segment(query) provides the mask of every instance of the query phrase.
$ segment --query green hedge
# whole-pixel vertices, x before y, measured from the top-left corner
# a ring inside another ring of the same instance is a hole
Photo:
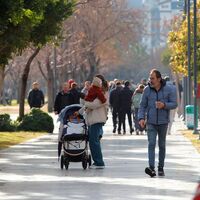
[[[10,118],[10,115],[8,114],[1,114],[0,117],[0,131],[10,131],[8,132],[16,131],[17,127],[17,123],[12,121]]]
[[[39,109],[35,108],[33,108],[29,114],[26,114],[20,123],[18,127],[18,130],[28,131],[45,132],[52,133],[54,128],[53,120],[51,116]]]

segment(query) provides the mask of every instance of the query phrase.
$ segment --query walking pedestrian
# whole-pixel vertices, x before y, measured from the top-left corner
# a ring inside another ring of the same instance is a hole
[[[83,89],[81,90],[81,94],[82,93],[86,96],[88,93],[89,89],[91,85],[91,82],[89,81],[85,81]],[[80,98],[80,103],[83,107],[84,103],[84,99]]]
[[[80,104],[80,98],[82,98],[82,100],[85,96],[85,94],[79,91],[78,92],[77,86],[78,86],[76,82],[72,82],[71,85],[69,92],[69,105],[76,104]]]
[[[91,85],[91,82],[89,81],[85,81],[84,86],[85,87],[81,90],[82,94],[83,92],[86,96],[88,92]]]
[[[131,109],[131,100],[133,93],[134,92],[130,90],[129,85],[130,87],[130,83],[129,81],[125,81],[124,85],[125,85],[123,89],[120,92],[120,109],[121,119],[123,127],[123,134],[126,134],[126,115],[128,116],[128,120],[130,131],[130,133],[131,135],[134,130],[132,126]],[[118,134],[121,134],[121,123],[119,123]]]
[[[134,123],[135,125],[136,135],[142,134],[144,130],[145,129],[140,127],[142,126],[139,125],[138,115],[138,112],[140,104],[141,101],[144,88],[144,85],[140,84],[136,89],[132,97],[132,108]]]
[[[176,112],[176,109],[172,109],[168,112],[170,112],[169,116],[169,120],[167,132],[167,135],[170,135],[171,134],[172,124],[173,124]],[[166,84],[172,87],[176,88],[176,87],[172,81],[171,82],[169,76],[165,76],[164,79],[166,82]]]
[[[120,128],[119,124],[121,124],[120,106],[120,93],[122,88],[121,83],[119,80],[116,84],[116,89],[115,87],[112,91],[111,89],[110,95],[109,102],[111,109],[112,113],[113,127],[113,133],[116,133],[117,125],[118,122],[118,133],[120,133],[119,126]]]
[[[68,82],[64,82],[62,86],[62,90],[59,92],[58,93],[56,96],[54,104],[54,112],[56,115],[60,114],[61,110],[65,108],[65,107],[69,105],[69,86]],[[62,143],[61,140],[61,139],[63,127],[63,123],[60,123],[59,128],[58,139],[58,143],[61,148]]]
[[[148,153],[149,167],[145,168],[145,173],[152,177],[156,176],[155,167],[155,155],[156,139],[158,134],[159,157],[158,168],[158,176],[165,176],[164,169],[164,163],[166,151],[166,137],[169,120],[169,110],[177,108],[177,102],[176,89],[166,84],[164,80],[162,79],[161,74],[157,69],[152,69],[150,72],[150,78],[149,76],[150,81],[147,87],[145,87],[140,105],[139,112],[138,111],[139,124],[143,129],[145,125],[145,120],[147,120],[147,125],[148,147]]]
[[[55,114],[59,114],[62,109],[69,105],[69,85],[66,81],[65,83],[63,83],[62,89],[56,96],[54,104],[54,112]]]
[[[32,86],[32,90],[29,92],[28,97],[28,103],[31,109],[32,108],[41,108],[44,104],[44,96],[43,92],[39,89],[39,83],[37,82],[33,82]]]

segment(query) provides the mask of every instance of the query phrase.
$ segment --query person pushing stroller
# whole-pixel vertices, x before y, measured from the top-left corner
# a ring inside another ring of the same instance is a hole
[[[105,166],[101,149],[100,139],[101,139],[103,132],[102,126],[105,124],[107,120],[108,104],[108,92],[105,90],[103,93],[102,87],[102,83],[107,85],[107,83],[104,78],[100,75],[94,77],[91,88],[90,88],[86,97],[85,98],[85,103],[83,108],[79,110],[78,114],[84,115],[85,119],[86,119],[86,123],[88,126],[89,140],[89,144],[92,157],[92,158],[94,162],[91,166],[90,168],[95,169],[103,169]]]

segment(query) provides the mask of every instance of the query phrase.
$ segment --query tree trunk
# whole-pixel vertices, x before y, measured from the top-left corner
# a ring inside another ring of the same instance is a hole
[[[90,52],[88,56],[89,66],[90,64],[90,70],[87,80],[90,80],[91,81],[96,73],[97,73],[97,66],[98,64],[96,60],[96,56],[94,52]]]
[[[5,66],[0,66],[0,102],[3,94],[3,89],[4,79],[5,75],[4,74],[4,70]]]
[[[21,88],[20,92],[19,113],[19,119],[21,120],[24,116],[24,103],[25,99],[26,91],[28,76],[30,71],[30,67],[33,60],[39,52],[40,50],[39,46],[30,57],[27,62],[22,75],[20,88]]]
[[[49,53],[46,59],[47,76],[47,88],[48,104],[48,112],[52,112],[53,111],[54,101],[54,95],[53,88],[54,84],[53,80],[54,82],[54,77],[52,76],[54,76],[52,68],[51,70],[50,59],[50,55]]]

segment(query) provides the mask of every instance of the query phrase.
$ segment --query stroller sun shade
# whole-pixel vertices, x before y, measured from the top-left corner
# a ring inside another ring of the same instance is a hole
[[[74,105],[67,106],[63,109],[62,110],[59,115],[58,120],[59,121],[64,124],[69,117],[73,115],[73,113],[81,109],[81,105],[79,104],[72,104]],[[83,119],[83,117],[81,116],[79,117]]]

